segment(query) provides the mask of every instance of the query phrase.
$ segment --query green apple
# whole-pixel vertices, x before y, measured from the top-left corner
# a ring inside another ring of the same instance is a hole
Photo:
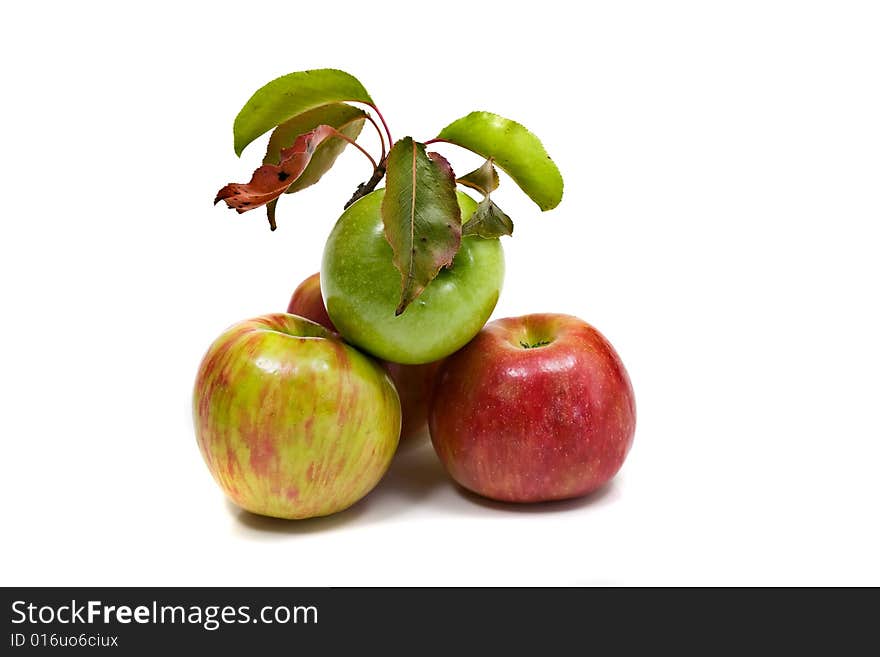
[[[451,268],[443,269],[414,302],[399,316],[395,316],[401,292],[401,275],[393,264],[391,247],[385,238],[380,210],[384,189],[379,189],[360,199],[347,209],[338,220],[326,243],[321,270],[321,290],[330,319],[347,341],[385,360],[403,364],[421,364],[439,360],[458,350],[476,335],[489,318],[498,300],[504,276],[503,250],[498,239],[465,236]],[[460,191],[458,197],[464,223],[476,209],[476,202]]]
[[[347,508],[367,494],[385,474],[397,447],[401,421],[399,397],[388,375],[372,360],[317,323],[292,315],[280,313],[263,316],[233,325],[212,344],[201,363],[195,383],[193,409],[197,441],[208,468],[224,492],[235,504],[254,513],[283,518],[304,518],[327,515]]]

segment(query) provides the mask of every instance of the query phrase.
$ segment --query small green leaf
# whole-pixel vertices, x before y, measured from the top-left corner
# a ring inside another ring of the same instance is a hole
[[[341,103],[334,103],[311,110],[293,118],[280,125],[273,131],[263,160],[263,164],[279,164],[281,150],[291,146],[298,136],[312,131],[319,125],[329,125],[337,129],[340,133],[353,140],[358,137],[364,124],[366,113],[361,109]],[[285,192],[290,193],[299,191],[316,183],[331,167],[348,144],[345,140],[338,138],[330,138],[319,145],[304,172]]]
[[[559,171],[536,136],[519,123],[489,112],[476,111],[446,126],[437,138],[456,144],[483,156],[494,160],[542,210],[549,210],[557,206],[561,200],[563,191],[563,180]]]
[[[482,193],[484,197],[489,195],[499,187],[499,177],[497,171],[493,165],[493,159],[489,158],[477,169],[457,179],[457,182],[461,184],[476,190]]]
[[[512,235],[514,226],[509,216],[505,213],[487,196],[478,205],[471,217],[463,226],[462,236],[476,236],[486,239],[497,238],[503,235]]]
[[[364,87],[354,76],[336,69],[319,69],[292,73],[273,80],[255,92],[238,114],[234,123],[234,149],[239,156],[247,145],[269,130],[309,110],[328,104],[349,101],[361,102],[372,105],[373,101]]]
[[[447,161],[436,153],[427,154],[424,145],[407,137],[395,143],[388,155],[386,189],[381,208],[386,239],[392,247],[394,264],[401,274],[401,299],[395,314],[399,316],[436,276],[441,268],[450,265],[460,246],[461,234],[461,212],[457,199],[454,174]]]

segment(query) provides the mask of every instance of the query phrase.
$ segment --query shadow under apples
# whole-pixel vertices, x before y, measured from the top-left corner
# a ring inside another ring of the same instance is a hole
[[[276,534],[287,535],[301,535],[331,531],[352,523],[366,511],[367,500],[366,497],[347,509],[331,515],[313,518],[294,520],[283,519],[259,515],[242,509],[229,500],[226,500],[227,506],[238,524],[239,528],[249,534],[260,533],[266,535]]]
[[[368,497],[372,504],[384,506],[386,510],[397,507],[401,510],[414,508],[414,503],[427,498],[437,489],[448,485],[448,479],[442,466],[434,452],[426,432],[408,438],[402,442],[388,471],[380,483]]]
[[[370,494],[369,499],[375,503],[375,509],[381,508],[383,513],[390,508],[401,510],[416,508],[412,505],[419,502],[424,509],[440,510],[455,515],[486,515],[486,510],[517,514],[550,514],[572,512],[601,505],[614,500],[618,495],[617,478],[599,489],[583,497],[565,500],[537,503],[512,503],[495,501],[480,496],[456,484],[446,472],[435,452],[426,430],[421,434],[401,443],[391,468],[377,488]]]
[[[485,515],[494,512],[518,514],[551,514],[571,512],[601,505],[617,497],[616,479],[598,490],[580,498],[550,502],[520,504],[495,501],[480,496],[454,483],[448,475],[435,453],[429,437],[425,431],[402,442],[388,471],[376,487],[363,499],[344,511],[329,516],[300,520],[287,520],[261,516],[241,509],[227,499],[227,506],[235,519],[238,530],[250,536],[301,535],[336,531],[361,524],[382,521],[403,512],[440,511],[455,515]]]
[[[610,501],[617,497],[616,481],[612,481],[595,491],[584,496],[576,498],[556,501],[525,503],[503,502],[489,499],[476,494],[456,484],[455,488],[458,493],[459,497],[479,506],[497,511],[526,514],[547,514],[574,511],[588,507],[597,506],[606,501]]]
[[[239,529],[249,534],[302,535],[332,531],[367,521],[386,519],[396,513],[417,508],[416,502],[427,496],[437,487],[448,486],[449,482],[442,467],[433,450],[426,432],[406,439],[401,443],[388,471],[376,487],[364,498],[349,508],[333,515],[299,520],[288,520],[263,516],[243,510],[227,499],[226,504],[237,523]]]

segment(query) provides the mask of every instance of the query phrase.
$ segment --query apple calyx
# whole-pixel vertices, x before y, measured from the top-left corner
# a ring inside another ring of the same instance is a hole
[[[563,195],[563,179],[538,138],[519,123],[486,111],[474,111],[448,125],[434,138],[420,143],[408,137],[395,142],[383,116],[367,91],[354,76],[332,68],[291,73],[272,81],[256,91],[237,115],[233,130],[237,155],[256,138],[271,130],[272,134],[264,161],[247,184],[229,183],[214,198],[240,213],[265,206],[271,231],[275,231],[277,204],[282,194],[295,192],[317,182],[349,144],[355,147],[369,160],[373,171],[369,179],[359,184],[343,208],[374,191],[383,178],[388,178],[382,213],[385,234],[394,254],[394,264],[401,276],[400,302],[395,314],[402,314],[444,267],[450,267],[464,237],[491,239],[513,234],[513,221],[489,197],[500,185],[496,164],[544,211],[557,207]],[[425,146],[437,143],[453,144],[487,158],[479,168],[457,179],[446,158],[437,153],[428,153]],[[455,195],[456,183],[477,191],[484,195],[473,214],[463,225]],[[369,122],[378,134],[381,153],[376,159],[356,141],[365,122]],[[355,106],[350,103],[364,104],[378,117]]]
[[[515,347],[528,350],[546,347],[554,343],[561,337],[558,331],[558,327],[548,322],[540,317],[534,317],[528,316],[528,321],[524,321],[521,326],[516,328],[508,337],[511,344]]]

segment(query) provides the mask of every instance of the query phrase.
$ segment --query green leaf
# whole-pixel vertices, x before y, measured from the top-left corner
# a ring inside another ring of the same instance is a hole
[[[340,133],[353,140],[358,137],[364,124],[366,113],[361,109],[341,103],[334,103],[311,110],[293,118],[278,126],[271,135],[266,154],[263,159],[263,164],[279,164],[281,150],[291,146],[299,135],[312,131],[319,125],[329,125],[337,129]],[[348,144],[345,140],[338,138],[330,138],[319,145],[304,172],[285,192],[290,193],[299,191],[316,183],[331,167]]]
[[[503,235],[512,235],[514,226],[509,216],[505,213],[487,196],[478,205],[471,217],[463,226],[462,236],[475,236],[486,239],[498,238]]]
[[[269,130],[309,110],[328,104],[349,101],[361,102],[372,105],[373,101],[363,86],[357,79],[346,72],[334,69],[319,69],[292,73],[273,80],[255,92],[238,114],[234,123],[234,149],[239,156],[247,145]]]
[[[481,192],[485,197],[489,195],[499,187],[499,177],[497,171],[493,165],[493,159],[489,158],[477,169],[457,179],[457,182],[461,184]]]
[[[561,174],[536,136],[519,123],[489,112],[476,111],[446,126],[437,138],[456,144],[483,156],[494,160],[542,210],[549,210],[557,206],[561,200],[563,191],[563,182]]]
[[[394,264],[401,274],[401,298],[395,314],[399,316],[436,276],[442,266],[450,266],[460,246],[461,234],[461,212],[457,199],[454,174],[448,162],[437,153],[427,154],[424,145],[407,137],[395,143],[388,155],[386,189],[381,208],[386,239],[392,247]]]

